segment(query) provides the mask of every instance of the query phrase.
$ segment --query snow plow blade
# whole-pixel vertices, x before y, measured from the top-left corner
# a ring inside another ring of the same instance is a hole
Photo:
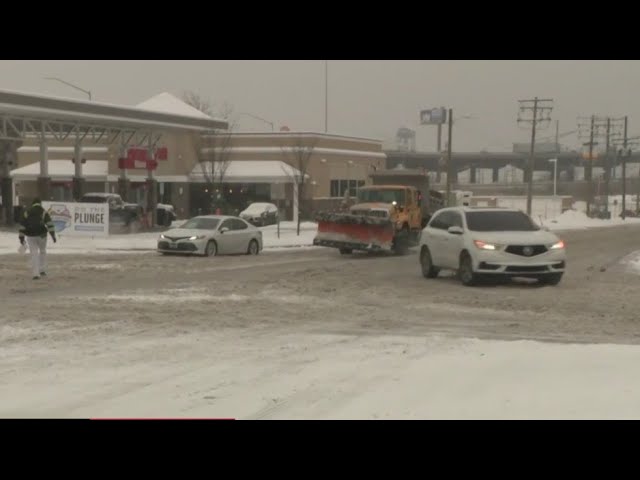
[[[314,245],[342,249],[369,251],[393,251],[394,228],[392,223],[388,219],[341,213],[327,213],[319,214],[316,218],[318,225],[318,231],[313,243]]]

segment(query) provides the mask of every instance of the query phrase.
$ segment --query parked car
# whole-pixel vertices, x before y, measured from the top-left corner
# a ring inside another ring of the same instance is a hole
[[[240,218],[231,216],[207,215],[192,218],[179,227],[168,230],[159,236],[157,244],[157,251],[163,254],[175,253],[208,256],[213,256],[227,254],[241,254],[258,255],[263,248],[262,231]]]
[[[561,281],[566,265],[565,243],[554,234],[538,226],[526,213],[513,209],[456,207],[440,209],[422,231],[420,242],[420,263],[423,275],[427,278],[435,278],[442,269],[457,271],[461,280],[464,285],[473,285],[484,279],[490,279],[521,277],[534,278],[543,284],[556,285]]]
[[[109,218],[110,228],[121,229],[134,233],[140,230],[142,224],[141,219],[143,212],[142,208],[137,204],[125,203],[119,194],[98,192],[91,192],[83,195],[80,199],[80,203],[108,203],[109,207]]]
[[[159,203],[157,206],[157,224],[166,227],[170,227],[173,221],[177,219],[173,205]]]
[[[271,203],[252,203],[238,215],[251,224],[258,226],[263,226],[275,224],[278,222],[278,210],[277,206]]]

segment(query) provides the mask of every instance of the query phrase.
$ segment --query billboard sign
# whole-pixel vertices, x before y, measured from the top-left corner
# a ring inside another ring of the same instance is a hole
[[[81,236],[105,236],[109,235],[109,207],[108,203],[95,203],[55,202],[42,202],[42,205],[50,215],[55,227],[56,234],[58,233]]]
[[[428,109],[420,111],[420,123],[423,125],[435,125],[442,124],[446,123],[447,119],[447,111],[443,106],[438,108]]]

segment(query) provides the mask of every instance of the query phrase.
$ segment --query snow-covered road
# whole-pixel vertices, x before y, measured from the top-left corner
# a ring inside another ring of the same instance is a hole
[[[640,418],[640,348],[638,274],[632,267],[640,248],[640,228],[629,226],[566,232],[570,269],[558,288],[521,284],[467,288],[448,275],[430,281],[421,277],[416,252],[404,257],[355,255],[347,258],[330,249],[273,252],[255,257],[184,258],[159,256],[154,253],[51,256],[50,276],[36,285],[29,278],[26,259],[15,254],[3,255],[0,270],[0,417],[208,417],[261,418]]]

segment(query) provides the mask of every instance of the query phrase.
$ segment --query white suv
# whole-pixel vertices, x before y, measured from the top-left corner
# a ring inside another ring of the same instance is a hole
[[[566,266],[566,254],[564,242],[546,229],[542,229],[526,214],[518,209],[457,207],[442,209],[436,212],[426,227],[422,230],[420,242],[420,263],[423,275],[427,278],[435,278],[441,269],[456,270],[463,285],[475,285],[483,278],[514,277],[537,278],[539,282],[550,285],[557,285],[561,280]]]

